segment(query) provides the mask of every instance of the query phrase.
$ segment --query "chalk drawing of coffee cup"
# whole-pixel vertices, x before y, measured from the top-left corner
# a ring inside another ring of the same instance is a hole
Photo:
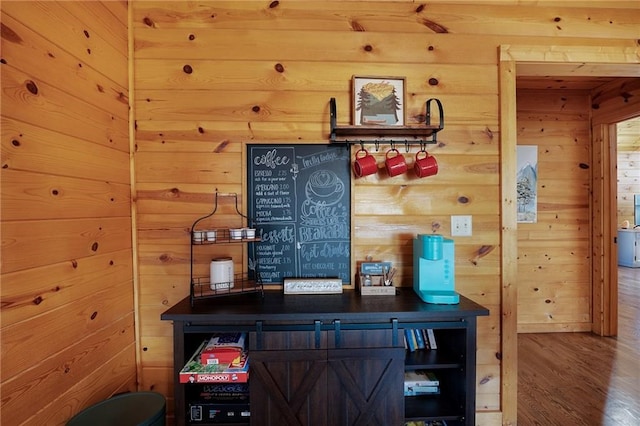
[[[344,193],[344,184],[332,170],[319,170],[311,174],[305,188],[305,192],[307,199],[316,204],[333,205],[340,201]]]

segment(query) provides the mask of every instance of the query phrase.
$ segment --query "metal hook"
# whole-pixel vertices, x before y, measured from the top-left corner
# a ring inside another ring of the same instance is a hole
[[[409,153],[410,152],[410,148],[409,141],[405,139],[405,149],[406,153]]]
[[[379,141],[376,140],[375,143],[375,149],[377,153],[379,150]]]

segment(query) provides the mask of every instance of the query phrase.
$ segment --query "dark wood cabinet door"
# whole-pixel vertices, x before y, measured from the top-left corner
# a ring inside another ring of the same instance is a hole
[[[404,422],[404,394],[403,390],[404,374],[404,362],[405,350],[401,348],[369,348],[355,349],[332,349],[328,351],[328,387],[327,402],[330,425],[359,426],[402,426]]]
[[[403,390],[405,349],[388,347],[391,342],[387,332],[371,331],[367,332],[342,332],[340,342],[342,347],[337,347],[334,333],[321,332],[318,338],[314,332],[265,332],[260,339],[261,350],[252,349],[250,357],[251,367],[250,385],[251,397],[251,424],[258,426],[340,426],[362,425],[399,426],[404,424],[404,403]],[[331,342],[331,348],[327,349],[327,342]]]
[[[327,388],[327,350],[286,350],[284,351],[255,351],[251,353],[250,399],[251,411],[251,424],[257,426],[331,426],[327,421],[327,406],[326,402]]]

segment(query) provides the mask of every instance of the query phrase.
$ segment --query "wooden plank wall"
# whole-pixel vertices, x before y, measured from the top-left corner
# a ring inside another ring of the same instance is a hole
[[[210,210],[213,190],[243,193],[242,150],[245,142],[274,141],[309,143],[329,140],[329,97],[337,98],[339,124],[350,122],[350,81],[353,74],[407,77],[407,122],[417,125],[424,117],[424,101],[433,96],[443,101],[447,125],[432,150],[440,165],[439,175],[421,181],[409,175],[389,179],[383,173],[353,182],[353,257],[389,259],[400,266],[401,285],[411,285],[410,238],[417,233],[437,232],[450,235],[450,214],[473,214],[473,237],[456,238],[457,288],[461,293],[492,309],[491,317],[480,319],[478,358],[478,424],[500,424],[500,214],[497,51],[500,44],[603,45],[637,48],[638,10],[624,10],[632,4],[577,2],[550,4],[550,7],[515,6],[515,1],[489,7],[477,3],[461,5],[451,1],[411,2],[342,1],[272,2],[133,2],[134,57],[135,67],[137,201],[141,294],[142,383],[171,395],[171,326],[157,321],[162,311],[188,294],[188,229],[193,219]],[[584,299],[576,305],[569,294],[558,299],[554,312],[573,311],[584,323]],[[576,224],[566,221],[562,231],[583,241]],[[571,200],[580,219],[588,224],[583,201]],[[575,183],[584,198],[589,188],[581,186],[585,170],[578,168]],[[574,154],[574,162],[589,161],[583,144]],[[573,258],[566,244],[558,242],[559,258]],[[554,179],[571,175],[574,169],[554,170]],[[386,146],[382,146],[376,154],[381,162]],[[582,245],[575,256],[588,256]],[[549,192],[561,192],[555,183]],[[561,150],[557,142],[550,149]]]
[[[617,223],[620,227],[626,219],[631,226],[640,224],[635,222],[634,217],[634,194],[640,194],[640,116],[639,117],[631,119],[617,125],[617,162],[618,168]],[[640,115],[640,109],[637,113]]]
[[[538,147],[538,214],[536,223],[518,223],[518,332],[591,331],[591,279],[590,164],[591,155],[590,122],[590,95],[588,90],[524,90],[517,90],[518,132],[518,145],[530,145]]]
[[[118,392],[136,390],[136,362],[134,320],[128,118],[128,11],[126,2],[51,2],[13,1],[2,3],[1,64],[2,80],[1,181],[2,282],[1,293],[1,425],[60,425],[84,408]]]

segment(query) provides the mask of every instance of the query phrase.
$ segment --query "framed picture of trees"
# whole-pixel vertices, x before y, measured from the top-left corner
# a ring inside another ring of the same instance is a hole
[[[384,77],[362,76],[353,76],[353,125],[383,125],[387,126],[392,125],[401,126],[405,125],[405,77]]]
[[[537,193],[538,171],[538,147],[533,145],[517,145],[517,223],[537,223]]]

